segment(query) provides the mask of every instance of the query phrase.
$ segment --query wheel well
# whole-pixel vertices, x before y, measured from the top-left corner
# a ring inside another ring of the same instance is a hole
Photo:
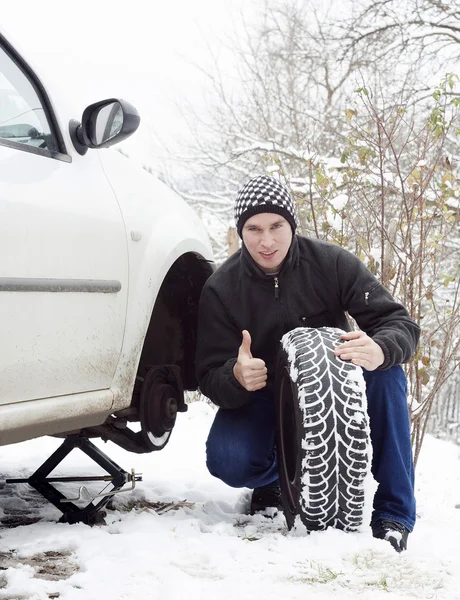
[[[197,386],[195,371],[195,357],[198,304],[202,288],[206,280],[213,273],[213,264],[193,253],[187,253],[178,258],[171,267],[162,284],[153,309],[142,351],[137,375],[142,378],[150,365],[176,365],[180,367],[185,390],[195,390]]]

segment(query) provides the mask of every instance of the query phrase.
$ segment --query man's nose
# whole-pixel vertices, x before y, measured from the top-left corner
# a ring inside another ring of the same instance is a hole
[[[272,245],[273,241],[273,237],[270,231],[264,231],[262,235],[261,242],[264,247],[269,247]]]

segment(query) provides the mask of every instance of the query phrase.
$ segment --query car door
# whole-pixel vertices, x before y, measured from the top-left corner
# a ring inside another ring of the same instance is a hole
[[[49,100],[39,80],[13,48],[0,35],[0,404],[4,404],[110,388],[123,341],[127,296],[128,264],[125,228],[116,198],[102,169],[97,150],[81,156],[71,148],[66,148]]]

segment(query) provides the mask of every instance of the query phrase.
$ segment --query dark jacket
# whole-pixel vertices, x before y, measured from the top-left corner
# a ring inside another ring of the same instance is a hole
[[[232,256],[207,280],[200,299],[196,361],[197,377],[201,391],[221,408],[235,408],[244,404],[252,394],[240,385],[232,373],[242,339],[242,330],[247,329],[252,337],[251,351],[253,356],[265,360],[268,372],[267,389],[273,386],[275,363],[282,335],[299,326],[315,327],[328,326],[351,330],[345,313],[349,313],[359,325],[383,350],[384,362],[378,369],[386,369],[409,360],[415,350],[419,337],[419,328],[401,304],[397,303],[359,259],[341,247],[328,243],[295,235],[286,258],[277,277],[264,274],[257,266],[244,246]]]

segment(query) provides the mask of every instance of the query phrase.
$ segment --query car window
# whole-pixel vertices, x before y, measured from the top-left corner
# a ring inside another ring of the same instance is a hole
[[[30,80],[5,51],[0,47],[0,138],[34,147],[56,151],[58,146],[53,136],[41,101]]]

